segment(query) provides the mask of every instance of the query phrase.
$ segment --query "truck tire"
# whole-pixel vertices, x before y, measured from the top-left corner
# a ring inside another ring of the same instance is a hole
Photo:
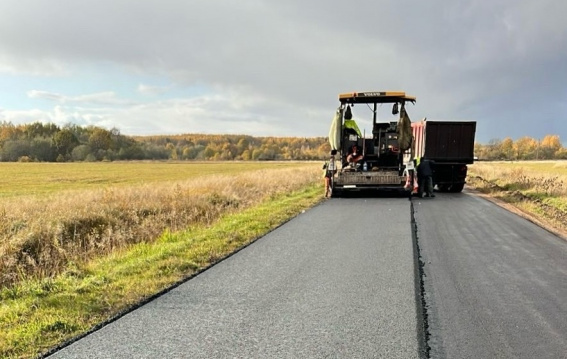
[[[450,192],[455,193],[463,192],[462,191],[463,189],[465,184],[463,183],[459,183],[457,184],[453,184],[450,189]]]

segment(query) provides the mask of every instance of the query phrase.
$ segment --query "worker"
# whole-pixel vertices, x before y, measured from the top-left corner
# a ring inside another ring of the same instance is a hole
[[[421,156],[421,158],[415,161],[417,171],[418,181],[418,194],[420,198],[427,197],[435,197],[435,194],[433,192],[433,170],[434,162]]]
[[[347,160],[348,164],[355,165],[364,157],[357,144],[354,144],[350,149],[348,154],[347,156]]]
[[[325,189],[325,197],[329,197],[331,194],[332,190],[331,185],[331,181],[333,177],[336,172],[335,156],[337,153],[337,149],[332,149],[331,152],[330,158],[323,166],[324,171]]]
[[[357,135],[358,137],[362,137],[360,130],[357,125],[355,121],[355,120],[352,119],[352,112],[350,106],[347,106],[344,117],[344,129],[345,133],[350,134]]]

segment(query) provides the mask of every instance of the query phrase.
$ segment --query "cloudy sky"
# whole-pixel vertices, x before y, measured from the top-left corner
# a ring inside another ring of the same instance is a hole
[[[412,119],[477,120],[477,141],[484,143],[497,138],[530,136],[536,138],[555,133],[566,144],[567,132],[567,0],[427,0],[83,0],[1,0],[0,5],[0,120],[18,124],[40,121],[64,125],[68,123],[118,128],[125,135],[179,134],[183,133],[246,134],[257,136],[327,136],[339,93],[358,91],[400,90],[417,97],[417,103],[407,109]],[[360,126],[370,131],[371,112],[362,105],[352,111]],[[387,111],[378,113],[381,120],[391,120]]]

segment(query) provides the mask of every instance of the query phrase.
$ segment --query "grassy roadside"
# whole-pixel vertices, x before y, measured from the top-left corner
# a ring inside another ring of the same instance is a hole
[[[198,163],[177,164],[143,163],[117,165],[109,164],[99,167],[101,177],[97,188],[92,188],[87,176],[75,172],[67,173],[67,166],[52,166],[51,175],[58,178],[65,178],[75,185],[73,189],[64,187],[45,192],[51,185],[50,177],[45,176],[45,168],[40,164],[30,167],[26,162],[20,173],[13,169],[15,179],[4,188],[11,196],[0,198],[0,288],[9,287],[25,279],[51,277],[62,273],[70,263],[84,261],[109,254],[134,244],[152,242],[166,230],[179,231],[200,223],[210,223],[223,214],[251,207],[280,193],[290,193],[320,180],[320,167],[312,163],[272,163],[248,168],[239,163],[217,163],[222,169],[218,174],[210,173],[212,167],[208,164]],[[17,178],[35,178],[34,187],[28,195],[18,195]],[[115,184],[116,177],[127,179],[126,184]],[[188,177],[180,181],[179,172],[185,173]],[[85,164],[84,171],[93,170],[90,164]],[[42,172],[41,176],[33,173]]]
[[[149,244],[137,244],[103,258],[91,261],[84,265],[74,266],[55,278],[25,282],[0,292],[0,357],[17,358],[33,357],[110,319],[171,286],[192,276],[268,232],[322,200],[321,184],[317,183],[298,191],[275,195],[258,205],[238,213],[225,215],[211,225],[197,225],[185,231],[173,233],[164,232],[157,242]]]

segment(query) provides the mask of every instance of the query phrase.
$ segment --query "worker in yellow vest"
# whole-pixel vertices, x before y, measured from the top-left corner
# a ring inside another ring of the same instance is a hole
[[[350,106],[347,106],[344,117],[344,130],[347,134],[348,133],[356,134],[359,138],[362,137],[361,133],[356,123],[352,118],[352,114]]]

